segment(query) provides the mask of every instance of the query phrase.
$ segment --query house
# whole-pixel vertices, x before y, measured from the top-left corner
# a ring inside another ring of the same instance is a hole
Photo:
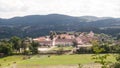
[[[94,35],[94,34],[91,30],[89,34],[88,32],[88,34],[83,32],[84,33],[82,33],[77,37],[75,39],[78,45],[86,45],[84,44],[88,45],[86,44],[91,44],[91,41],[97,39]]]
[[[40,45],[47,46],[51,46],[53,42],[51,41],[39,41]]]
[[[32,40],[36,41],[50,41],[50,40],[49,36],[43,36],[41,37],[39,37]]]
[[[120,45],[120,41],[119,40],[114,42],[115,44],[116,45]]]
[[[76,43],[81,45],[84,44],[81,38],[78,37],[75,39]]]
[[[88,33],[88,37],[94,37],[94,35],[93,31],[90,31],[89,35]]]
[[[71,46],[69,45],[73,45],[73,39],[56,39],[55,41],[55,45],[64,45],[65,46],[66,45]]]
[[[57,38],[62,39],[74,39],[76,37],[73,35],[65,34],[64,34],[57,35]]]

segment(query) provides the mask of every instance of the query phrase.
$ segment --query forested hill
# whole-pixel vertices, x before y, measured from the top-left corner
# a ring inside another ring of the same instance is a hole
[[[120,31],[120,18],[103,17],[86,16],[76,17],[69,16],[65,15],[55,14],[51,14],[47,15],[32,15],[21,17],[16,17],[8,19],[6,19],[0,18],[0,38],[7,38],[13,36],[17,36],[24,37],[28,36],[32,37],[36,37],[49,34],[49,31],[83,31],[81,32],[86,31],[91,31],[91,30],[97,33],[105,33],[114,35],[119,33]]]

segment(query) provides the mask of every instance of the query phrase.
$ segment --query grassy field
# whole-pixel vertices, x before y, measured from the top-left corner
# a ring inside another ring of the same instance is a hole
[[[72,65],[83,64],[87,64],[95,62],[93,61],[95,60],[91,59],[91,55],[93,54],[84,54],[76,55],[78,54],[74,55],[52,55],[49,57],[46,55],[42,56],[40,55],[35,55],[30,58],[31,59],[23,60],[23,57],[25,56],[9,56],[4,58],[0,58],[0,64],[3,66],[8,66],[9,64],[13,64],[15,61],[17,65],[34,65],[32,66],[37,65],[47,66],[52,65]],[[110,62],[115,62],[115,59],[113,55],[110,55],[108,59],[106,59],[112,61]]]
[[[14,63],[20,62],[24,56],[20,55],[18,56],[9,56],[2,58],[0,58],[0,65],[3,66],[8,66]]]
[[[92,63],[95,61],[91,58],[91,54],[83,54],[79,55],[57,55],[59,56],[54,55],[49,57],[47,56],[37,56],[37,55],[32,57],[31,59],[25,60],[20,62],[19,64],[31,64],[35,65],[33,64],[47,65],[58,65],[63,64],[61,65],[70,64],[83,64]],[[113,55],[109,55],[111,56],[106,60],[109,60],[109,58],[111,62],[115,62],[115,59]]]

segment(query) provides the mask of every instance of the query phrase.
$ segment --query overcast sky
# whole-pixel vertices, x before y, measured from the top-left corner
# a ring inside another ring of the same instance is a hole
[[[17,16],[33,15],[40,14],[38,15],[54,14],[52,13],[63,14],[73,16],[81,16],[88,15],[102,17],[120,17],[120,0],[0,0],[0,17],[3,18],[9,18]]]

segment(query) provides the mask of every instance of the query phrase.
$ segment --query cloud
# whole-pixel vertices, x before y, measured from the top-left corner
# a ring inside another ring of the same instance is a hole
[[[8,12],[19,11],[23,8],[23,4],[18,0],[14,1],[16,0],[10,0],[4,1],[6,0],[0,0],[0,12]]]
[[[120,17],[120,6],[119,8],[120,4],[120,0],[6,0],[8,1],[4,0],[0,0],[0,17],[9,18],[9,17],[20,16],[28,15],[39,14],[44,15],[42,14],[47,14],[56,13],[69,15],[74,16],[82,16],[87,15],[98,16],[102,17],[103,16]]]

